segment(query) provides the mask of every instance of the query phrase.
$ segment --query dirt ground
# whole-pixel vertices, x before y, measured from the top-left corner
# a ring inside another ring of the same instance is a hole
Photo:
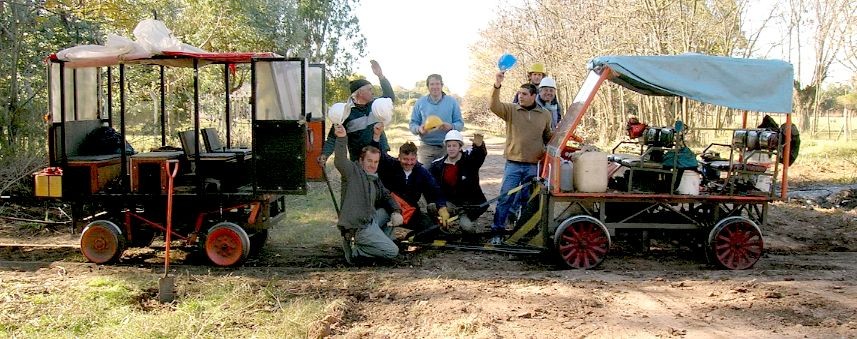
[[[649,251],[639,252],[617,243],[604,263],[593,271],[565,270],[539,256],[517,255],[464,251],[421,249],[405,252],[396,262],[354,267],[345,266],[339,249],[328,245],[269,243],[259,256],[237,270],[223,270],[197,265],[190,259],[176,269],[187,274],[238,274],[249,278],[279,276],[278,284],[300,295],[327,297],[347,297],[347,303],[316,325],[310,334],[350,337],[505,337],[509,338],[608,337],[857,337],[857,209],[854,204],[857,186],[818,196],[798,195],[792,202],[772,204],[768,226],[764,229],[766,253],[753,269],[741,271],[719,270],[707,264],[702,254],[670,242],[657,243]],[[111,271],[150,273],[160,258],[157,250],[126,251],[122,265],[95,269],[82,261],[73,246],[77,238],[60,229],[22,233],[7,222],[0,227],[0,243],[23,242],[71,247],[0,247],[0,279],[54,277],[60,269],[67,275],[96,275]],[[489,158],[481,174],[487,196],[496,196],[502,172],[502,140],[489,138]],[[487,226],[491,212],[479,220]]]

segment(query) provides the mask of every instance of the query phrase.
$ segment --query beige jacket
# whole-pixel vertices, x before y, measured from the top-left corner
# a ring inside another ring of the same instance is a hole
[[[544,155],[546,145],[552,137],[550,112],[537,106],[529,111],[518,104],[506,103],[501,103],[499,97],[500,89],[494,87],[490,107],[491,111],[506,122],[506,141],[504,155],[507,160],[528,163],[538,163]]]

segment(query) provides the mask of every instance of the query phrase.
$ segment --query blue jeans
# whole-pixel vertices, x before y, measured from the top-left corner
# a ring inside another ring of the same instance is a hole
[[[538,164],[532,164],[506,160],[503,180],[501,185],[500,196],[496,208],[492,228],[492,232],[498,232],[505,229],[506,220],[510,210],[515,209],[521,204],[521,197],[526,198],[526,195],[521,191],[511,196],[507,195],[509,191],[523,183],[527,179],[538,175]]]

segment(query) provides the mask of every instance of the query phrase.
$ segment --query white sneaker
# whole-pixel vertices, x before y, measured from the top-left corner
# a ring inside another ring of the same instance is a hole
[[[492,245],[503,245],[503,237],[499,235],[496,235],[492,237],[489,243]]]

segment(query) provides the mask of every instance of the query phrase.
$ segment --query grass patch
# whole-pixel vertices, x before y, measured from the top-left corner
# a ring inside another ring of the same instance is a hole
[[[0,296],[4,301],[0,309],[0,337],[28,337],[160,338],[225,337],[305,337],[313,324],[324,318],[329,310],[343,301],[303,294],[298,296],[293,290],[278,288],[274,281],[230,276],[207,276],[177,277],[180,298],[172,304],[161,304],[156,301],[156,276],[149,274],[129,274],[125,276],[104,276],[75,279],[68,281],[57,278],[14,281],[4,279],[0,285]]]
[[[840,141],[816,140],[802,140],[799,157],[789,171],[790,183],[797,186],[816,184],[848,184],[857,183],[857,173],[855,169],[857,165],[857,141],[844,142]]]

